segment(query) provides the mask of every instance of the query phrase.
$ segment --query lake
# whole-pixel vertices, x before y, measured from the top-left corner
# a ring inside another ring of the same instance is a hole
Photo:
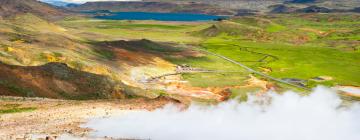
[[[120,20],[149,20],[168,21],[209,21],[223,19],[227,17],[221,16],[212,15],[200,14],[180,13],[164,13],[144,12],[111,12],[110,15],[99,16],[95,16],[95,18],[101,19]]]

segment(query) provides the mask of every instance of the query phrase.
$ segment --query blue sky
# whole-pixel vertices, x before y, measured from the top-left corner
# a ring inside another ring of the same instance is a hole
[[[42,1],[60,1],[74,3],[83,3],[91,1],[142,1],[140,0],[39,0]]]

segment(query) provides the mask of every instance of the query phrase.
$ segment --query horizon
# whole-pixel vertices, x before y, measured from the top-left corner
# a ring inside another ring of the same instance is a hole
[[[48,2],[62,2],[71,3],[82,4],[88,2],[97,2],[112,1],[143,1],[141,0],[37,0],[39,1],[47,3]]]

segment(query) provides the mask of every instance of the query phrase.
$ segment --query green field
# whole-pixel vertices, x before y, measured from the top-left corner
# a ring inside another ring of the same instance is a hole
[[[295,15],[277,15],[242,17],[237,17],[226,21],[205,23],[183,23],[151,21],[122,21],[82,19],[75,19],[61,21],[59,24],[72,29],[87,32],[97,33],[110,36],[114,38],[139,39],[145,38],[150,40],[162,42],[170,42],[190,44],[194,44],[209,51],[225,56],[242,63],[256,70],[261,71],[265,68],[272,71],[267,74],[277,78],[291,78],[307,80],[307,86],[311,87],[321,84],[330,86],[339,85],[347,85],[360,86],[360,16],[358,15],[351,15],[315,14],[311,15],[301,14]],[[242,84],[250,73],[238,66],[214,56],[208,55],[200,57],[184,57],[180,58],[168,56],[166,59],[175,64],[187,64],[192,66],[210,70],[239,71],[236,73],[208,74],[184,74],[183,78],[190,81],[193,86],[205,87],[210,86],[230,86]],[[330,77],[331,80],[316,82],[310,79],[317,77]],[[211,83],[207,81],[216,81]]]
[[[0,58],[8,64],[23,65],[37,65],[49,62],[63,62],[74,68],[98,74],[109,75],[113,78],[130,77],[131,69],[143,67],[141,71],[150,66],[155,76],[171,72],[169,64],[181,65],[186,64],[192,67],[221,72],[211,73],[190,73],[182,74],[182,79],[188,82],[190,86],[194,87],[209,88],[207,87],[230,88],[232,94],[241,96],[250,91],[258,91],[259,87],[253,87],[237,88],[248,84],[247,80],[253,75],[262,80],[266,80],[266,78],[252,73],[241,67],[216,56],[199,51],[201,49],[225,56],[258,71],[279,79],[294,79],[304,81],[305,87],[310,88],[320,85],[334,86],[339,85],[345,85],[360,86],[360,16],[343,14],[285,14],[281,15],[271,15],[240,17],[236,17],[219,22],[174,22],[152,21],[130,21],[100,20],[88,18],[68,18],[54,24],[46,22],[31,15],[25,15],[11,22],[1,22],[2,29],[12,36],[2,36],[6,41],[0,42],[1,53]],[[112,44],[130,52],[121,55],[102,47]],[[167,63],[165,68],[149,60],[157,56]],[[199,55],[188,55],[189,50],[197,50]],[[125,55],[138,55],[145,55],[143,59]],[[26,26],[21,21],[35,23]],[[289,88],[282,84],[274,82],[277,86]],[[116,72],[123,69],[130,70],[122,73]],[[57,46],[50,50],[45,46]],[[53,43],[62,39],[64,43]],[[132,40],[127,42],[118,40]],[[38,42],[47,42],[45,45]],[[313,80],[326,77],[322,80]],[[47,35],[50,31],[54,34]],[[36,38],[30,37],[36,34]],[[126,63],[133,65],[129,67]]]
[[[195,31],[201,30],[209,27],[211,25],[207,23],[182,23],[170,22],[148,21],[127,21],[105,20],[81,19],[77,20],[69,19],[59,22],[60,25],[82,31],[82,32],[95,33],[103,35],[108,36],[112,39],[120,39],[118,38],[127,39],[142,39],[144,38],[155,41],[167,42],[171,42],[182,43],[180,42],[189,43],[193,43],[201,41],[203,39],[200,37],[192,36],[191,33]]]
[[[226,39],[222,40],[218,38],[208,40],[201,45],[208,50],[218,53],[233,59],[239,62],[242,62],[248,66],[260,70],[259,67],[264,67],[271,68],[272,72],[269,74],[278,78],[289,78],[308,79],[321,76],[330,76],[335,79],[331,82],[321,83],[324,84],[329,84],[360,85],[360,53],[353,51],[346,51],[335,48],[310,46],[298,46],[286,44],[262,42],[238,41],[230,41]],[[259,59],[263,58],[266,54],[271,56],[260,62]],[[258,53],[250,53],[242,48],[248,48],[246,49]]]
[[[205,35],[206,40],[202,42],[200,46],[205,49],[215,53],[220,54],[242,63],[256,70],[260,71],[264,68],[272,69],[269,75],[279,78],[291,78],[307,80],[307,86],[312,87],[319,84],[331,86],[338,85],[347,85],[360,86],[360,41],[359,37],[360,17],[352,15],[343,15],[330,22],[326,20],[334,16],[323,14],[318,15],[314,15],[310,18],[305,18],[304,15],[278,15],[275,17],[248,17],[232,19],[232,20],[216,24],[216,31],[213,29],[200,31],[200,34]],[[321,77],[332,77],[332,80],[319,82],[315,82],[310,78]],[[215,66],[215,67],[227,69],[225,66]],[[188,60],[198,62],[195,58]],[[203,63],[198,66],[206,67]],[[210,62],[209,66],[215,65]],[[219,61],[220,65],[224,63]],[[234,70],[237,68],[229,68]]]

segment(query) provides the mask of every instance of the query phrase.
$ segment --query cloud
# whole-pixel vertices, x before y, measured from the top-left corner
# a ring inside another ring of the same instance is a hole
[[[227,140],[360,140],[360,106],[356,104],[349,107],[341,107],[342,103],[339,97],[329,88],[319,87],[314,90],[310,96],[303,97],[293,92],[287,92],[281,95],[270,92],[268,98],[251,97],[247,103],[239,103],[236,101],[230,101],[213,106],[208,106],[192,105],[188,110],[180,111],[177,107],[170,105],[152,112],[145,111],[131,112],[125,115],[115,117],[94,119],[88,123],[83,127],[89,127],[95,130],[91,135],[99,137],[108,136],[119,138],[138,138],[143,139],[166,140],[170,139],[175,140],[218,140],[222,139]],[[268,101],[271,97],[271,102],[266,102]]]

